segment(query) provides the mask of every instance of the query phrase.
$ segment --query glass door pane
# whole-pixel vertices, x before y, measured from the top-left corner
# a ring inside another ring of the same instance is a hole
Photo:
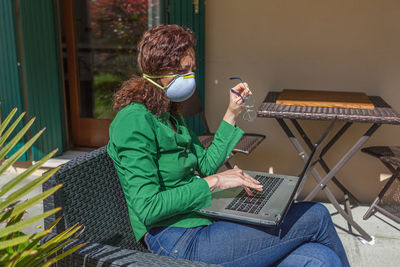
[[[112,95],[118,89],[122,82],[135,74],[140,74],[136,61],[137,55],[137,45],[143,33],[149,28],[160,23],[160,0],[74,0],[75,41],[79,90],[79,113],[81,118],[112,119],[115,115],[112,106]]]

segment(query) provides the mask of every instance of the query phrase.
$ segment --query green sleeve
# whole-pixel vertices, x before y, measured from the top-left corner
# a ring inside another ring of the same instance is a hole
[[[198,137],[195,133],[190,130],[189,131],[192,138],[193,145],[198,159],[198,172],[203,176],[208,176],[216,173],[219,168],[225,161],[229,156],[233,149],[242,137],[244,133],[239,127],[234,126],[223,120],[222,121],[214,136],[214,138],[210,146],[206,150],[202,145]]]
[[[120,120],[114,127],[113,140],[121,166],[124,170],[124,175],[121,180],[122,186],[127,199],[130,203],[131,210],[144,225],[151,225],[176,215],[185,213],[203,208],[211,205],[211,195],[209,187],[205,180],[194,177],[187,184],[174,188],[166,190],[160,186],[157,164],[157,148],[153,121],[150,114],[132,114],[132,116],[127,116]]]

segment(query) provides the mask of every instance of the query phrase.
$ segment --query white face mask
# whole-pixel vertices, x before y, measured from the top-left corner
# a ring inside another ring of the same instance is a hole
[[[169,75],[151,76],[143,73],[143,77],[161,89],[166,90],[166,94],[169,99],[174,102],[182,102],[188,99],[192,96],[195,91],[196,87],[195,75],[193,71],[189,73],[180,75],[180,74]],[[175,77],[166,87],[160,85],[151,79],[160,78],[165,78],[168,77]]]

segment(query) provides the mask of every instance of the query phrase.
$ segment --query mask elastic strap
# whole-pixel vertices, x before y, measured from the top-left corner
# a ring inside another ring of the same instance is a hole
[[[144,76],[143,75],[144,79],[146,79],[147,80],[156,86],[163,90],[165,90],[167,89],[163,87],[157,83],[150,79]]]
[[[143,73],[143,77],[152,79],[157,78],[165,78],[170,77],[174,77],[178,76],[176,74],[164,75],[154,76],[148,75]]]
[[[175,77],[177,76],[175,75],[166,75],[156,76],[152,76],[145,74],[143,74],[143,77],[150,82],[156,86],[163,90],[166,90],[169,86],[166,87],[166,88],[162,86],[151,79],[158,78]]]

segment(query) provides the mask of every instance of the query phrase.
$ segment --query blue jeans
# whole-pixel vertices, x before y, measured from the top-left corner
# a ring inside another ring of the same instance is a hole
[[[145,241],[150,251],[155,254],[203,262],[211,264],[219,264],[225,266],[280,266],[350,266],[344,249],[332,222],[329,212],[324,206],[318,203],[306,202],[294,203],[283,221],[280,228],[270,228],[225,221],[215,221],[210,225],[191,228],[165,227],[152,228],[147,235]]]

